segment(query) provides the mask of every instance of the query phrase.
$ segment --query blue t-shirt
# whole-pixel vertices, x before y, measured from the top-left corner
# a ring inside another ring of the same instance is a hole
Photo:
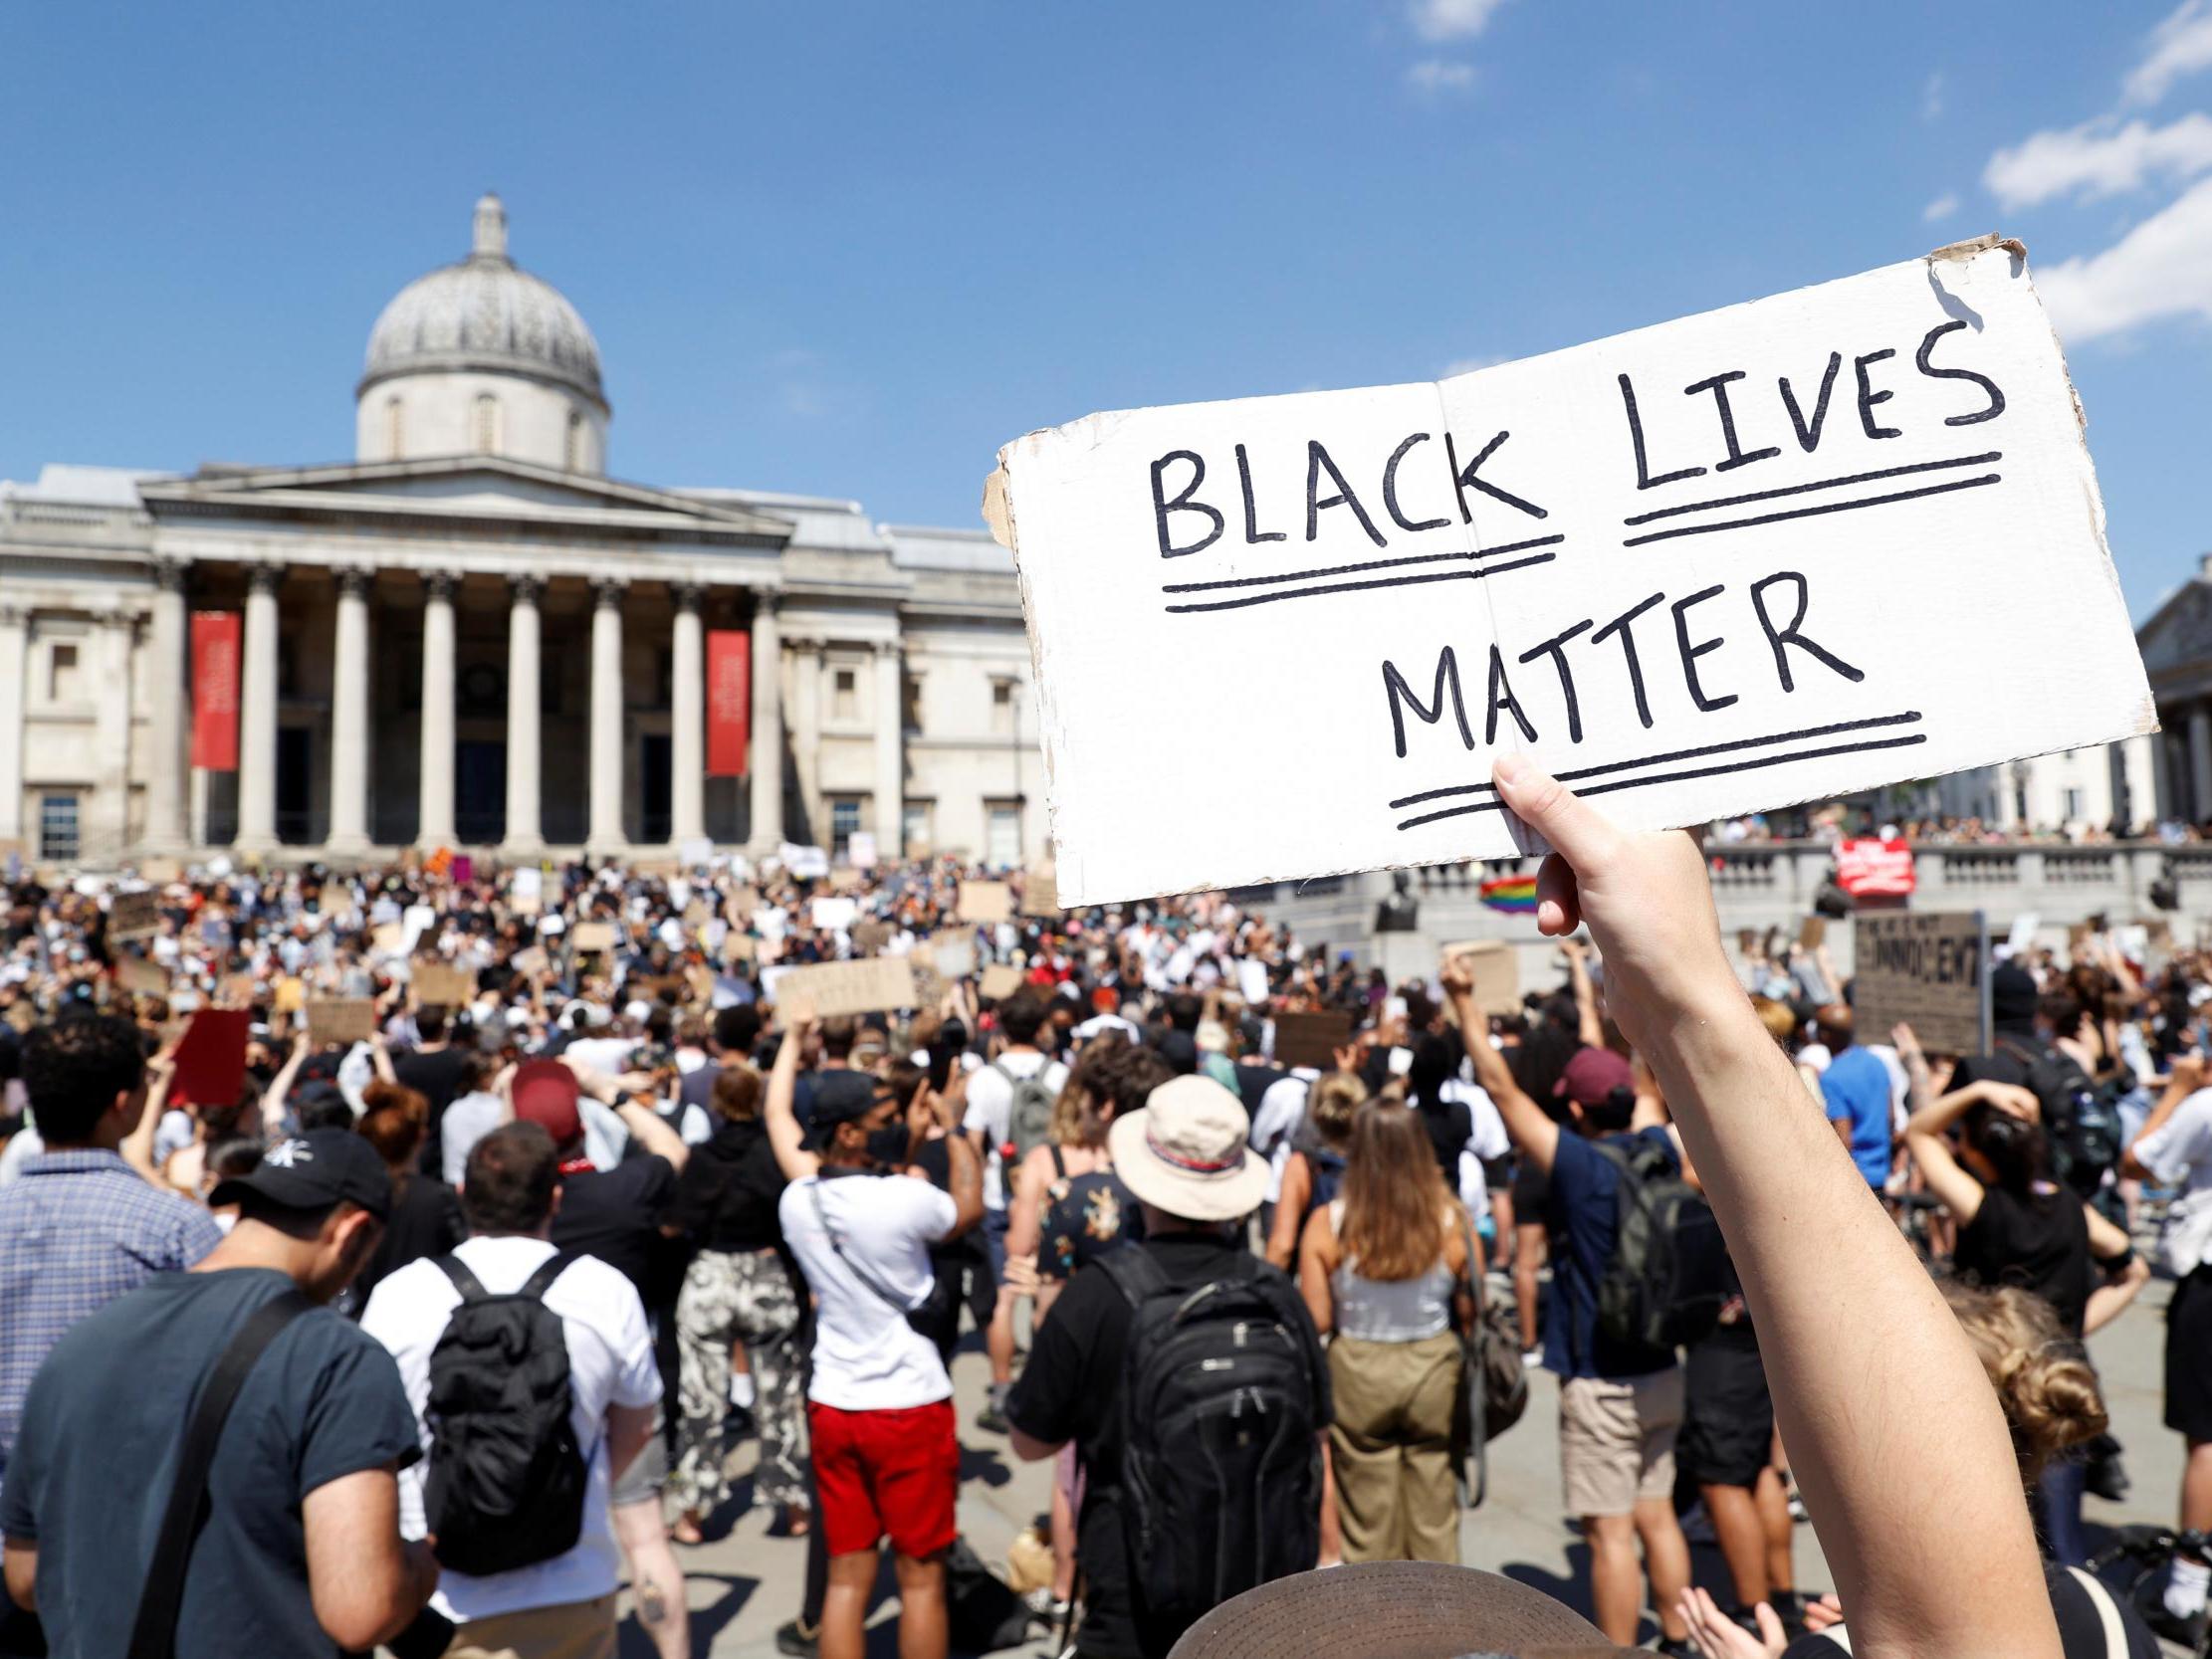
[[[1550,1175],[1545,1217],[1552,1241],[1553,1291],[1544,1320],[1544,1363],[1556,1376],[1617,1379],[1640,1377],[1675,1364],[1675,1350],[1616,1342],[1598,1330],[1597,1291],[1612,1257],[1618,1232],[1618,1169],[1587,1140],[1563,1127]],[[1603,1138],[1626,1147],[1646,1141],[1657,1144],[1678,1168],[1672,1141],[1663,1128],[1652,1128],[1634,1135]]]
[[[1887,1067],[1870,1050],[1854,1045],[1836,1056],[1821,1078],[1827,1118],[1832,1122],[1849,1121],[1852,1153],[1860,1171],[1878,1191],[1887,1180],[1891,1162],[1891,1079]]]
[[[57,1345],[32,1384],[0,1503],[0,1531],[38,1544],[37,1604],[55,1659],[106,1659],[125,1651],[198,1387],[245,1320],[292,1284],[273,1269],[160,1274],[75,1326]],[[215,1659],[240,1654],[334,1655],[337,1645],[321,1629],[310,1599],[302,1505],[309,1492],[349,1474],[413,1461],[421,1454],[417,1426],[394,1360],[381,1345],[334,1312],[318,1308],[299,1317],[274,1341],[248,1376],[226,1421],[209,1478],[209,1517],[190,1557],[176,1634],[175,1659]]]

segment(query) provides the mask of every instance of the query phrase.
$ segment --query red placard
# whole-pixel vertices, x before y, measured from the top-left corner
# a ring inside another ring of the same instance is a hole
[[[1841,842],[1835,852],[1839,885],[1853,897],[1900,897],[1912,894],[1915,884],[1913,857],[1909,845],[1902,839],[1860,838]]]
[[[741,776],[747,772],[751,703],[751,639],[746,630],[710,630],[707,635],[707,776]]]
[[[251,1010],[202,1008],[193,1013],[173,1056],[175,1070],[170,1103],[227,1106],[237,1103],[245,1080],[246,1052],[252,1015]]]
[[[193,720],[191,765],[211,771],[236,771],[239,763],[238,717],[242,617],[237,612],[196,611],[191,616],[191,641]]]

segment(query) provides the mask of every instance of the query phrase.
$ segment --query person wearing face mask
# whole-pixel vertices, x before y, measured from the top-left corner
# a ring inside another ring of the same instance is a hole
[[[159,1275],[75,1325],[54,1348],[29,1390],[0,1508],[9,1596],[39,1614],[55,1654],[117,1654],[141,1649],[132,1632],[151,1630],[178,1659],[246,1652],[301,1655],[370,1648],[407,1630],[436,1586],[439,1568],[427,1546],[401,1542],[397,1472],[419,1456],[413,1414],[391,1355],[329,1306],[370,1257],[390,1212],[390,1178],[369,1142],[346,1131],[321,1131],[279,1142],[253,1173],[220,1182],[210,1201],[240,1206],[232,1232],[192,1269]],[[201,1437],[205,1398],[241,1363],[244,1376],[210,1443]],[[200,1518],[172,1548],[172,1522]],[[186,1475],[194,1463],[204,1487],[195,1504]]]
[[[788,1183],[777,1207],[781,1232],[818,1303],[807,1412],[828,1577],[818,1636],[821,1659],[858,1659],[880,1542],[887,1534],[895,1551],[905,1659],[945,1654],[949,1641],[944,1555],[955,1539],[959,1455],[949,1373],[934,1344],[908,1322],[935,1287],[929,1248],[967,1233],[984,1214],[980,1163],[965,1137],[948,1136],[950,1191],[932,1185],[914,1157],[938,1113],[927,1087],[907,1103],[855,1073],[856,1088],[816,1086],[812,1108],[814,1146],[809,1150],[793,1110],[799,1055],[814,1020],[810,1007],[791,1006],[767,1093],[765,1116],[777,1164]]]

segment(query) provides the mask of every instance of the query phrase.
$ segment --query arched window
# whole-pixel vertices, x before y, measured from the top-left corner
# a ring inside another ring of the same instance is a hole
[[[583,429],[583,419],[579,411],[570,410],[567,416],[564,438],[563,465],[566,470],[577,471],[581,469]]]
[[[384,408],[385,422],[385,443],[388,459],[397,460],[403,458],[403,406],[401,397],[395,394],[388,397]]]
[[[474,405],[474,448],[481,453],[495,453],[500,449],[501,429],[501,412],[497,398],[489,392],[477,395]]]

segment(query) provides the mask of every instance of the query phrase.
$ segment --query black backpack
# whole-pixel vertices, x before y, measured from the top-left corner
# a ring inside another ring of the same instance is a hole
[[[1174,1290],[1151,1252],[1141,1247],[1115,1251],[1097,1260],[1132,1307],[1119,1410],[1123,1439],[1120,1509],[1132,1587],[1137,1603],[1157,1618],[1195,1619],[1257,1584],[1312,1568],[1318,1555],[1322,1478],[1317,1407],[1321,1384],[1308,1318],[1287,1276],[1239,1250],[1230,1258],[1222,1277],[1195,1288]]]
[[[442,1566],[473,1575],[488,1575],[543,1561],[573,1548],[580,1536],[588,1463],[573,1434],[570,1365],[562,1321],[541,1298],[577,1255],[560,1251],[544,1263],[516,1293],[493,1296],[455,1255],[434,1258],[463,1297],[430,1354],[426,1417],[432,1436],[424,1489],[426,1519]]]
[[[1649,1140],[1593,1141],[1593,1148],[1617,1168],[1617,1233],[1614,1251],[1598,1287],[1598,1329],[1614,1342],[1663,1349],[1696,1342],[1714,1330],[1726,1292],[1726,1249],[1710,1205],[1680,1174],[1674,1159]]]
[[[2091,1197],[2101,1185],[2104,1172],[2117,1163],[2121,1150],[2121,1129],[2114,1102],[2069,1053],[2062,1049],[2002,1039],[1999,1046],[2025,1070],[2025,1085],[2036,1097],[2051,1150],[2053,1175],[2079,1193]]]

